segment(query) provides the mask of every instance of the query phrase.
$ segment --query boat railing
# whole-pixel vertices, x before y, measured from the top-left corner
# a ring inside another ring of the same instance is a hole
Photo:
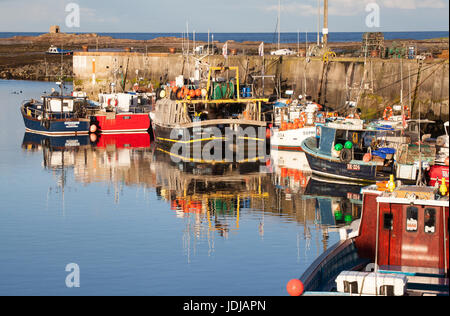
[[[26,115],[35,119],[42,120],[42,119],[51,120],[61,120],[74,118],[74,114],[71,112],[45,112],[41,109],[39,109],[31,107],[24,107],[24,111]]]
[[[37,119],[42,119],[43,117],[43,110],[34,108],[32,107],[24,107],[25,114],[30,117]]]

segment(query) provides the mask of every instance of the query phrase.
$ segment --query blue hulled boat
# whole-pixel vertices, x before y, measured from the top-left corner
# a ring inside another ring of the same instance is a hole
[[[42,97],[42,102],[35,100],[24,101],[21,107],[21,112],[27,132],[31,132],[40,134],[53,136],[74,135],[81,135],[89,133],[90,125],[90,119],[87,115],[87,108],[88,104],[86,98],[78,98],[70,96],[64,96],[54,93],[51,95]]]
[[[319,137],[311,137],[302,142],[301,148],[304,151],[312,172],[320,176],[359,182],[371,182],[388,180],[391,174],[393,174],[395,169],[393,155],[390,148],[386,148],[387,152],[379,154],[384,155],[384,159],[374,160],[364,158],[366,154],[371,152],[379,139],[378,135],[379,131],[366,129],[362,124],[341,124],[331,123],[324,126],[318,126]],[[342,147],[337,150],[336,149],[337,145]]]

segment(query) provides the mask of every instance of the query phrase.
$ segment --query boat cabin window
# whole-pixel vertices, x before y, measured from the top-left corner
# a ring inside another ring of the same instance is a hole
[[[424,229],[425,233],[430,234],[431,234],[435,233],[436,227],[436,210],[433,208],[426,208],[424,212]]]
[[[409,232],[417,232],[418,228],[418,208],[416,207],[410,206],[412,207],[408,207],[406,211],[406,231]]]
[[[69,112],[73,111],[73,100],[67,100],[69,99],[63,100],[63,107],[61,110],[61,99],[51,99],[50,101],[49,99],[50,106],[50,108],[49,106],[51,112],[61,112],[59,111],[63,110],[63,112]]]
[[[383,217],[383,225],[384,229],[388,230],[392,230],[393,228],[393,214],[387,213],[385,213]]]

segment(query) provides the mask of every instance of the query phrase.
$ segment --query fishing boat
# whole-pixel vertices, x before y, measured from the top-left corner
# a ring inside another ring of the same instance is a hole
[[[157,100],[154,111],[151,112],[152,125],[155,141],[162,146],[171,147],[175,144],[192,149],[196,144],[200,149],[209,144],[214,148],[222,148],[234,153],[245,148],[265,146],[266,136],[266,123],[262,114],[262,104],[268,99],[248,98],[241,97],[241,86],[239,82],[239,67],[209,67],[207,82],[205,87],[200,85],[186,85],[182,87],[175,86],[166,92],[168,97]]]
[[[305,102],[299,102],[299,100],[292,100],[290,99],[284,102],[280,100],[274,104],[273,112],[274,114],[274,123],[271,131],[270,144],[272,149],[277,150],[301,151],[301,143],[307,138],[316,135],[316,123],[325,123],[326,113],[321,113],[322,106],[307,99]]]
[[[54,92],[50,95],[45,95],[41,97],[42,101],[38,101],[33,99],[24,101],[21,106],[21,112],[26,129],[26,131],[46,135],[58,136],[72,134],[80,135],[89,133],[90,127],[90,119],[87,110],[89,106],[86,98],[81,98],[70,96],[64,96],[62,92],[62,84],[61,87],[61,94]]]
[[[302,142],[301,146],[305,154],[312,172],[320,176],[359,182],[374,182],[378,180],[387,180],[394,169],[393,151],[389,148],[370,147],[375,145],[376,135],[377,130],[371,130],[365,129],[363,121],[355,119],[346,120],[327,124],[317,128],[318,137],[312,137],[308,138]],[[366,154],[376,148],[379,151],[384,152],[385,157],[379,160],[370,160]]]
[[[91,117],[91,132],[108,133],[139,133],[149,131],[151,124],[151,122],[149,114],[152,107],[152,98],[146,93],[129,92],[125,93],[121,93],[99,94],[99,101],[97,104],[97,111],[94,112]]]
[[[46,51],[46,54],[55,55],[73,55],[73,51],[69,50],[67,50],[61,49],[53,45]]]
[[[318,257],[301,277],[290,281],[287,288],[291,295],[319,296],[414,296],[449,295],[449,247],[448,238],[449,204],[448,192],[425,186],[400,186],[387,190],[377,185],[362,188],[363,204],[361,218],[345,229],[340,230],[341,240]]]

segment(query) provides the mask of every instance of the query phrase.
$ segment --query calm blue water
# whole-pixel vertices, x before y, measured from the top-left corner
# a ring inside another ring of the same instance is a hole
[[[273,33],[212,33],[214,39],[220,42],[224,42],[228,40],[233,40],[237,42],[252,41],[263,41],[267,43],[273,43],[277,42],[277,34]],[[421,40],[434,38],[449,37],[449,31],[427,31],[425,32],[384,32],[384,36],[386,40],[404,39]],[[183,37],[182,32],[178,33],[97,33],[103,36],[110,36],[117,39],[125,39],[148,40],[154,39],[160,37]],[[329,41],[334,42],[358,42],[362,40],[363,32],[331,32],[329,35]],[[7,38],[15,36],[37,36],[45,33],[21,32],[0,32],[0,38]],[[281,42],[286,43],[297,43],[299,34],[295,33],[282,32],[281,35]],[[208,33],[196,33],[196,40],[208,42]],[[308,33],[308,41],[316,41],[316,33]],[[300,33],[300,42],[306,42],[306,33]],[[189,34],[191,40],[194,34]]]
[[[338,240],[331,209],[336,201],[326,196],[330,193],[318,185],[311,188],[301,184],[299,171],[279,168],[276,162],[281,160],[274,157],[272,165],[263,170],[259,164],[249,164],[238,170],[212,172],[213,165],[174,164],[167,155],[150,143],[148,134],[129,137],[101,137],[93,144],[88,137],[49,139],[25,133],[18,107],[23,99],[36,98],[53,87],[54,83],[0,80],[0,195],[0,295],[159,295],[270,296],[287,295],[285,287],[288,280],[300,276],[321,253]],[[70,263],[76,263],[80,269],[80,288],[67,288],[65,281],[68,274],[64,268]],[[286,163],[293,157],[285,156]]]

